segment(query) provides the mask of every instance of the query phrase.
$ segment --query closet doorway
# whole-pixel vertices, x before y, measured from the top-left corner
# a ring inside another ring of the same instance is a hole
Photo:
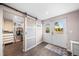
[[[4,51],[4,56],[13,56],[22,54],[23,50],[23,46],[24,34],[24,18],[20,16],[14,14],[6,11],[4,11],[3,14],[4,21],[3,30],[3,39],[4,49],[3,53]]]

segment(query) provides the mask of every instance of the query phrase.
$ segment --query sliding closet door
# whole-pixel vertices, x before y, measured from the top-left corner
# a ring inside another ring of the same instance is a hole
[[[33,48],[36,43],[36,20],[28,16],[27,19],[27,50],[32,48],[32,46]]]

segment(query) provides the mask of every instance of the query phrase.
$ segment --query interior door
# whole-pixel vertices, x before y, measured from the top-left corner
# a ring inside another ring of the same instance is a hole
[[[51,43],[51,32],[50,27],[51,29],[50,24],[50,22],[47,22],[43,24],[43,31],[44,29],[43,34],[43,40],[48,43]]]
[[[55,20],[51,22],[51,32],[52,30],[51,35],[51,40],[52,44],[62,47],[66,48],[67,37],[66,32],[67,34],[66,28],[67,30],[66,25],[66,19],[62,19],[60,20]]]

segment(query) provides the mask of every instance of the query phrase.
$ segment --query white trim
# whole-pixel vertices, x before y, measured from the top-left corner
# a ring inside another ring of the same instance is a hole
[[[3,42],[3,32],[2,31],[4,22],[3,24],[3,7],[4,6],[0,5],[0,56],[3,56],[4,55],[3,50],[4,49]]]
[[[67,51],[72,52],[70,49],[67,49]]]
[[[71,41],[71,43],[78,44],[79,44],[79,42],[75,41]]]
[[[73,44],[79,44],[79,42],[75,41],[70,41],[71,43],[71,47],[72,57],[73,55]]]
[[[23,52],[26,52],[24,51],[26,50],[22,49]]]

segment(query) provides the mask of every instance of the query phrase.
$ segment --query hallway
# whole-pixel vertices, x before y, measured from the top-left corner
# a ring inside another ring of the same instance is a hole
[[[0,9],[1,7],[0,12],[0,22],[1,20],[0,25],[1,23],[0,28],[0,32],[1,36],[0,41],[0,55],[3,56],[3,55],[6,56],[71,56],[72,53],[73,57],[75,55],[79,56],[79,26],[78,28],[79,22],[79,8],[76,6],[79,6],[79,4],[61,4],[63,3],[59,4],[58,3],[56,4],[52,4],[54,3],[48,4],[41,3],[39,4],[33,4],[29,3],[29,4],[26,3],[22,4],[24,3],[19,4],[15,3],[16,4],[10,3],[12,4],[7,3],[3,3],[2,5],[1,3]],[[54,6],[57,6],[57,8],[54,8]],[[65,11],[62,10],[66,9],[65,10]],[[40,11],[40,12],[37,11],[41,10]],[[29,7],[29,11],[28,9]],[[22,7],[23,6],[25,7]],[[18,8],[19,7],[21,8]],[[39,7],[41,8],[38,8]],[[60,9],[57,9],[58,8]],[[68,9],[69,8],[71,9]],[[30,13],[31,12],[33,13]]]
[[[44,47],[49,43],[47,43],[43,42],[37,46],[26,52],[22,52],[22,42],[17,42],[19,43],[8,44],[10,45],[5,45],[4,54],[4,56],[60,56],[60,55]]]
[[[49,50],[45,48],[44,47],[48,44],[44,42],[40,44],[34,48],[26,52],[22,52],[21,49],[22,51],[22,42],[17,42],[19,43],[8,44],[10,45],[5,45],[4,54],[6,56],[58,56],[58,54],[54,52],[52,52]]]

